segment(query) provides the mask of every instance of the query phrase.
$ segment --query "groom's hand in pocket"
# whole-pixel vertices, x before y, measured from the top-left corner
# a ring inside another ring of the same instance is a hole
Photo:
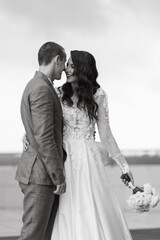
[[[66,183],[65,182],[61,184],[56,186],[56,191],[55,189],[54,194],[60,195],[61,194],[65,193],[66,191]]]

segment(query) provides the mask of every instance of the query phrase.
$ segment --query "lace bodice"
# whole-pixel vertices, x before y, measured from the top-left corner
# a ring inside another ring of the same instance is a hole
[[[102,143],[105,145],[112,159],[114,159],[116,162],[120,167],[122,171],[123,172],[127,172],[129,170],[128,165],[117,144],[115,140],[111,131],[109,121],[108,98],[106,94],[103,90],[102,88],[99,88],[95,94],[94,97],[95,100],[98,105],[98,120],[90,121],[88,116],[86,112],[84,110],[80,110],[77,106],[76,101],[72,107],[69,107],[66,103],[62,103],[61,99],[63,94],[62,90],[59,88],[55,89],[57,93],[60,100],[62,106],[64,122],[63,135],[64,141],[67,140],[77,140],[90,139],[94,139],[95,129],[95,124],[97,124],[98,129],[100,138]]]
[[[81,110],[74,105],[72,107],[68,107],[67,104],[62,104],[63,114],[64,121],[63,136],[64,139],[72,139],[76,140],[87,139],[93,139],[94,134],[95,122],[90,122],[88,117],[85,111],[83,110]]]

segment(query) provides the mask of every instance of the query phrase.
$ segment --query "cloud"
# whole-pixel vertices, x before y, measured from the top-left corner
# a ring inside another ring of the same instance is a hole
[[[44,42],[52,40],[59,43],[69,50],[75,48],[80,47],[92,45],[96,40],[96,36],[103,36],[104,29],[107,26],[105,13],[103,10],[103,5],[97,0],[80,0],[82,1],[74,0],[67,0],[69,1],[61,0],[57,1],[49,0],[46,1],[42,0],[26,0],[28,1],[16,0],[12,1],[8,0],[0,0],[0,28],[2,33],[1,38],[2,51],[3,61],[9,62],[13,60],[13,55],[20,60],[22,52],[25,52],[25,56],[30,62],[29,53],[33,52],[37,53],[38,49]]]
[[[159,41],[160,43],[160,15],[159,17],[160,4],[160,0],[133,0],[56,0],[0,0],[0,27],[1,33],[0,46],[1,56],[0,60],[2,81],[0,92],[0,101],[2,105],[1,116],[2,123],[0,131],[1,150],[12,150],[18,151],[21,147],[21,137],[24,131],[21,122],[19,112],[19,106],[22,92],[27,81],[33,76],[34,72],[37,68],[37,53],[40,46],[45,42],[51,40],[59,43],[65,47],[68,54],[71,49],[78,49],[90,51],[96,58],[99,74],[99,82],[109,95],[109,101],[111,116],[111,124],[118,136],[121,136],[120,143],[121,147],[137,147],[142,148],[150,145],[150,147],[159,146],[159,119],[158,108],[160,83],[159,85],[160,70],[159,66],[160,52]],[[152,139],[147,137],[142,133],[153,132],[155,137]],[[137,142],[137,135],[141,141]],[[137,119],[135,122],[135,115]]]
[[[42,0],[36,1],[38,0],[26,0],[28,1],[16,0],[12,1],[8,0],[3,0],[5,1],[1,1],[1,11],[6,11],[4,12],[9,16],[9,20],[12,20],[13,17],[15,22],[29,23],[33,32],[35,31],[33,30],[45,33],[52,31],[55,35],[60,29],[68,28],[68,30],[73,29],[78,29],[82,32],[90,31],[91,34],[94,30],[98,32],[103,30],[103,26],[105,25],[105,16],[103,13],[103,5],[99,1],[93,0],[94,1],[88,0],[80,0],[82,1],[74,0],[67,0],[69,1],[61,0],[57,1],[49,0],[46,1]]]

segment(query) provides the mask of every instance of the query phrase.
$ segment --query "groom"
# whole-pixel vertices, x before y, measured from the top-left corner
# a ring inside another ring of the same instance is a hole
[[[65,50],[59,45],[53,42],[46,42],[40,49],[38,54],[39,68],[34,77],[30,80],[25,89],[22,97],[21,106],[21,115],[24,127],[30,144],[27,151],[22,154],[16,173],[16,178],[19,182],[20,188],[24,195],[24,200],[23,205],[24,209],[23,220],[23,225],[19,240],[51,240],[52,229],[58,204],[58,195],[65,193],[66,187],[65,178],[63,172],[63,161],[65,156],[63,151],[62,140],[62,131],[63,127],[62,116],[62,111],[60,103],[52,84],[55,79],[60,80],[62,72],[65,68],[66,56]]]

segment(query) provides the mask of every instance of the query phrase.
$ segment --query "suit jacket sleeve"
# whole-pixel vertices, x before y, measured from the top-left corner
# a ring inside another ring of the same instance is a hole
[[[52,92],[47,87],[43,86],[40,87],[40,88],[33,91],[30,95],[30,106],[33,125],[34,137],[36,141],[38,152],[46,168],[49,175],[52,180],[53,184],[57,185],[62,183],[65,180],[63,172],[63,167],[62,162],[59,156],[54,136],[54,100]]]

